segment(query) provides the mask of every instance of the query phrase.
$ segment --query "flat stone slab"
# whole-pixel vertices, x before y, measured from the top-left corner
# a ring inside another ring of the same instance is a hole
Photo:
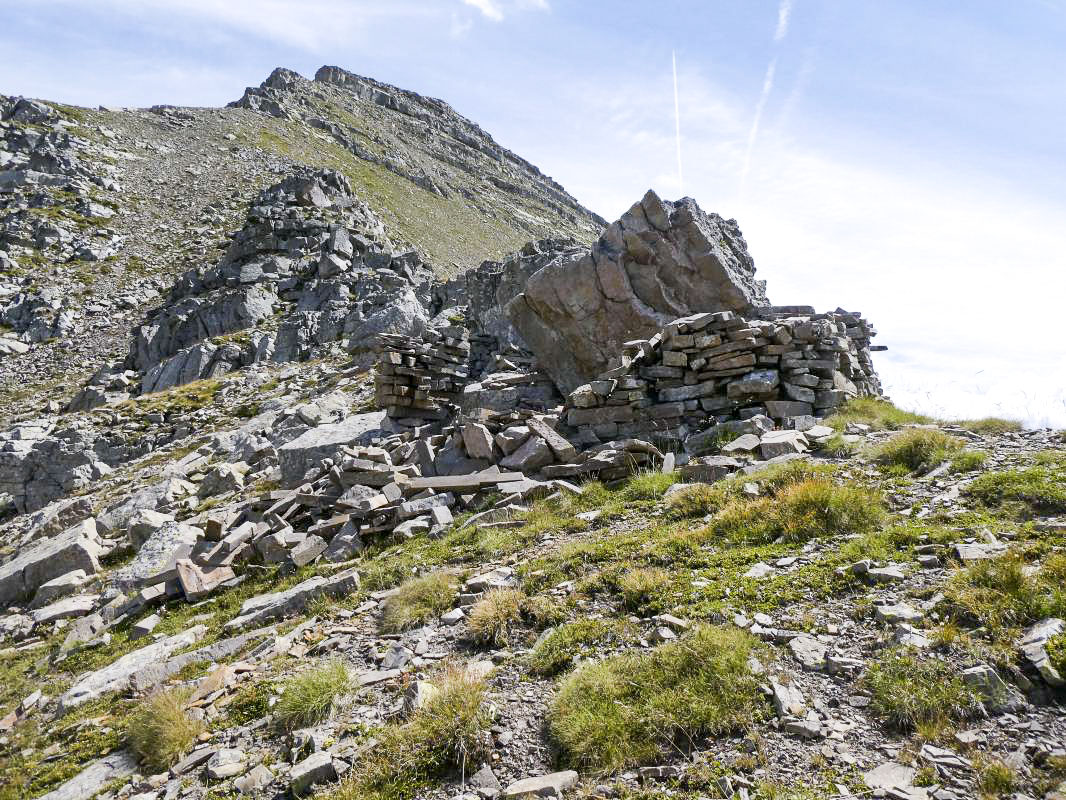
[[[32,593],[43,584],[75,570],[82,570],[87,574],[94,574],[100,570],[99,559],[101,548],[94,521],[89,518],[53,538],[40,541],[0,567],[0,605],[7,605]]]
[[[164,660],[173,652],[193,644],[203,636],[207,629],[202,625],[198,625],[186,631],[153,643],[123,656],[107,666],[82,676],[75,683],[60,699],[60,710],[64,712],[112,691],[120,691],[127,688],[133,675],[147,666]]]
[[[76,776],[48,794],[42,796],[37,800],[90,800],[103,790],[109,783],[132,775],[137,770],[137,760],[131,751],[123,750],[92,762]]]
[[[237,617],[225,624],[225,630],[232,631],[291,615],[301,610],[313,599],[325,593],[334,596],[349,594],[359,587],[359,576],[354,568],[339,573],[329,578],[315,576],[287,590],[253,597],[244,602]]]
[[[500,797],[506,800],[513,798],[557,798],[562,796],[565,791],[577,785],[578,779],[578,772],[571,770],[541,776],[525,778],[509,785],[502,791]]]
[[[86,615],[94,609],[100,596],[95,594],[65,598],[49,605],[31,612],[31,616],[37,626],[60,619],[74,618]]]
[[[309,468],[316,465],[324,459],[335,455],[343,446],[356,446],[369,444],[372,439],[383,434],[382,428],[386,418],[384,410],[349,416],[340,422],[318,426],[307,431],[278,449],[278,458],[282,473],[282,484],[288,486],[298,485]]]

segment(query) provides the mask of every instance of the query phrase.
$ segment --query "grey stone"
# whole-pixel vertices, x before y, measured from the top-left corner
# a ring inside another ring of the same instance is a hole
[[[902,602],[895,604],[879,605],[875,607],[875,616],[878,621],[891,624],[896,623],[910,623],[918,621],[923,617],[923,613],[906,602]]]
[[[554,462],[553,450],[546,441],[537,435],[531,435],[519,448],[510,455],[501,460],[500,466],[506,469],[517,470],[526,473],[533,473]]]
[[[174,522],[174,516],[150,509],[138,509],[128,521],[128,537],[131,545],[135,551],[140,549],[144,542],[148,540],[168,522]]]
[[[668,204],[651,192],[605,231],[590,251],[562,254],[527,278],[520,294],[506,304],[506,313],[526,344],[562,391],[568,392],[602,374],[625,341],[651,338],[668,321],[699,311],[729,310],[746,313],[767,304],[764,283],[754,280],[754,264],[734,223],[701,211],[691,198]]]
[[[76,569],[42,584],[38,587],[31,604],[31,608],[40,608],[60,598],[76,591],[88,581],[88,576],[84,569]]]
[[[578,781],[578,772],[571,770],[549,774],[543,776],[529,777],[510,784],[501,792],[501,798],[559,798],[568,790],[576,786]]]
[[[272,772],[268,768],[261,764],[254,767],[246,774],[234,780],[233,785],[241,794],[254,794],[263,789],[272,782],[274,777]]]
[[[321,425],[306,432],[277,449],[283,485],[291,486],[299,484],[310,467],[319,465],[323,459],[335,456],[343,446],[355,446],[369,444],[373,438],[382,435],[382,427],[385,422],[385,411],[353,415],[338,423]]]
[[[231,748],[223,748],[214,753],[206,763],[206,773],[212,780],[219,780],[243,774],[247,769],[247,755],[243,750]]]
[[[88,574],[94,574],[100,570],[99,559],[101,549],[94,522],[89,518],[53,538],[41,541],[22,551],[13,559],[0,566],[0,604],[9,604],[35,592],[42,584],[79,568]]]
[[[1066,676],[1061,675],[1052,664],[1046,650],[1046,645],[1051,638],[1066,631],[1066,622],[1058,618],[1048,618],[1036,623],[1025,630],[1017,644],[1021,653],[1036,669],[1048,684],[1056,688],[1066,686]]]
[[[802,634],[791,639],[788,643],[789,648],[797,660],[806,670],[821,670],[826,667],[827,646],[814,637],[806,634]]]
[[[206,631],[206,626],[198,625],[184,632],[165,638],[120,657],[109,665],[81,677],[60,697],[60,709],[64,712],[110,692],[126,690],[133,675],[145,666],[161,661],[177,650],[190,646],[200,639]]]
[[[41,796],[38,800],[90,800],[95,797],[109,784],[132,775],[137,770],[137,760],[133,753],[127,750],[121,750],[92,762],[77,775],[56,789]]]
[[[321,595],[340,596],[349,594],[359,587],[359,576],[354,568],[339,573],[329,578],[315,576],[289,589],[279,592],[261,595],[249,599],[243,603],[238,616],[226,623],[224,627],[229,631],[239,630],[296,613],[301,610],[313,599]]]
[[[79,595],[60,600],[47,606],[31,611],[31,617],[36,625],[41,625],[61,619],[74,618],[84,616],[93,611],[99,599],[99,595]]]
[[[773,431],[763,434],[760,443],[760,453],[764,459],[770,459],[782,455],[805,452],[809,447],[809,443],[805,435],[801,431],[787,430]]]
[[[328,545],[326,541],[320,537],[312,534],[308,536],[290,551],[290,557],[292,561],[297,567],[301,567],[311,563],[326,550]]]
[[[337,775],[331,755],[326,751],[321,751],[312,754],[292,767],[290,771],[290,790],[293,795],[298,797],[307,794],[313,786],[335,780]]]

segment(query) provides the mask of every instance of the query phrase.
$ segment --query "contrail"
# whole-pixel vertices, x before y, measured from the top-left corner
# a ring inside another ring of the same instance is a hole
[[[675,122],[677,164],[680,196],[684,196],[684,190],[682,165],[680,125],[679,106],[679,98],[676,59],[676,52],[672,51],[673,80],[674,88]]]
[[[742,192],[750,167],[752,154],[757,137],[764,109],[773,87],[776,65],[776,57],[769,64],[764,80],[760,97],[757,104],[752,126],[749,133],[741,176],[741,186]]]
[[[758,134],[764,110],[773,87],[777,60],[776,54],[769,64],[765,75],[761,93],[757,104],[753,121],[749,134],[741,174],[741,194],[743,194],[746,181],[750,168],[753,151]],[[793,0],[781,0],[778,9],[778,17],[774,37],[775,46],[781,43],[787,35]]]
[[[783,40],[787,34],[788,27],[792,4],[792,0],[782,0],[779,6],[778,13],[778,22],[774,37],[774,42],[779,42]]]

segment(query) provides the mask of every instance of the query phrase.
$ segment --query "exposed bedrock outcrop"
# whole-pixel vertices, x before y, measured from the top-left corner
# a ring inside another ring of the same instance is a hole
[[[754,279],[755,267],[736,222],[703,212],[690,197],[670,204],[651,192],[604,232],[590,250],[564,252],[527,278],[523,291],[507,303],[506,314],[523,340],[563,391],[570,391],[604,371],[625,341],[650,337],[672,319],[699,312],[728,311],[749,315],[768,304],[764,282]]]

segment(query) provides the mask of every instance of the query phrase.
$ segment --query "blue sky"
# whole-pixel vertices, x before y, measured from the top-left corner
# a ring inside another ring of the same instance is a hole
[[[890,394],[900,403],[951,416],[998,414],[1066,427],[1066,344],[1060,321],[1066,280],[1066,0],[890,0],[662,0],[658,3],[553,0],[4,0],[0,16],[0,91],[89,105],[224,104],[282,64],[309,76],[322,64],[333,64],[445,100],[560,182],[588,207],[613,220],[651,186],[670,199],[681,194],[675,158],[671,52],[678,54],[684,190],[708,209],[738,219],[773,301],[862,310],[874,321],[889,349],[877,362]]]

